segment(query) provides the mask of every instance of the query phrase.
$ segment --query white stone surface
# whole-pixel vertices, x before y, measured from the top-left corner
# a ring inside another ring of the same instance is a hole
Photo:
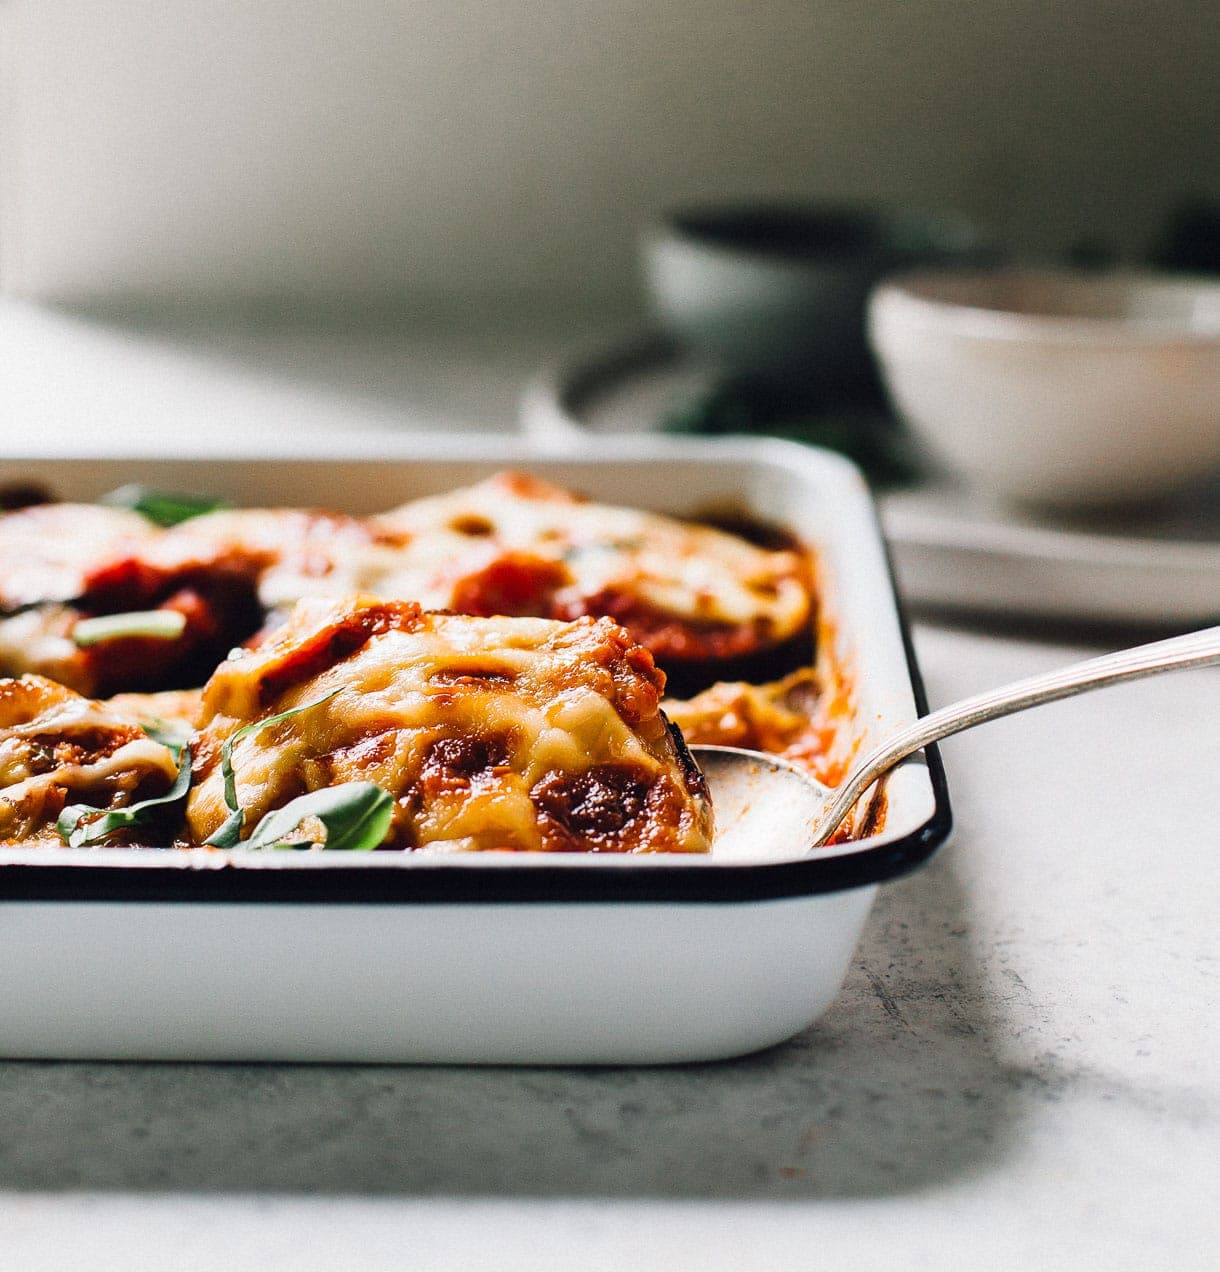
[[[1193,1270],[1214,1267],[1220,1234],[1220,1068],[1216,1025],[1220,668],[1126,685],[996,723],[943,744],[958,829],[929,868],[884,888],[840,1001],[816,1027],[779,1048],[732,1063],[653,1070],[559,1070],[0,1063],[0,1266],[28,1272],[67,1268],[119,1270],[550,1269],[1044,1268]],[[224,384],[234,427],[276,393],[286,394],[319,423],[332,412],[360,422],[361,395],[328,375],[272,377],[201,345],[171,353],[145,332],[134,365],[148,420],[157,401],[171,414],[210,384]],[[0,390],[7,437],[31,408],[46,422],[108,374],[96,331],[0,312],[0,348],[10,351],[21,327],[25,364],[51,374],[42,400],[10,365]],[[919,625],[914,634],[932,705],[1094,652],[1094,647]],[[506,402],[529,365],[444,350],[436,337],[414,387],[405,374],[378,427],[429,414],[435,379],[481,365],[491,400]],[[116,377],[104,408],[117,425],[123,392]]]
[[[350,449],[352,437],[425,429],[463,432],[514,427],[523,385],[557,351],[597,339],[600,324],[585,313],[537,311],[526,324],[516,314],[480,315],[481,323],[452,312],[386,325],[352,321],[327,325],[263,320],[251,313],[234,320],[215,313],[161,319],[79,315],[0,297],[0,446],[7,457],[70,453],[86,444],[92,453],[203,455],[262,452],[286,446]]]

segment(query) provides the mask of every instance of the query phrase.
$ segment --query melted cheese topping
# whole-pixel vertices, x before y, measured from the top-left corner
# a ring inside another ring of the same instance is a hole
[[[224,563],[228,568],[257,578],[260,602],[272,610],[311,596],[335,598],[358,592],[382,555],[395,549],[397,543],[385,543],[365,520],[323,510],[282,508],[222,510],[191,519],[171,529],[148,555],[156,567],[175,572]]]
[[[79,616],[78,612],[57,604],[48,604],[6,617],[0,617],[0,670],[11,676],[21,676],[32,672],[69,686],[81,692],[89,692],[88,669],[80,651],[71,638],[71,631]]]
[[[425,609],[566,619],[605,614],[621,622],[675,674],[690,668],[708,672],[792,642],[810,629],[812,606],[808,562],[800,552],[762,549],[737,536],[655,514],[593,503],[521,474],[505,473],[469,488],[412,502],[379,517],[362,519],[317,509],[247,509],[208,513],[162,531],[131,511],[66,504],[31,507],[0,518],[0,611],[36,604],[39,608],[0,618],[0,672],[43,674],[90,694],[186,683],[202,661],[251,636],[261,610],[274,621],[297,600],[310,597],[337,599],[359,593],[418,602]],[[175,606],[188,620],[182,639],[140,650],[107,643],[82,654],[70,640],[76,617]]]
[[[267,645],[222,664],[205,689],[195,775],[187,813],[190,836],[201,843],[228,817],[220,759],[223,742],[246,724],[296,708],[307,709],[236,740],[230,754],[247,835],[262,816],[303,792],[350,781],[373,781],[392,794],[396,807],[388,843],[404,848],[706,852],[711,846],[711,811],[701,779],[681,756],[659,707],[661,679],[649,655],[610,620],[563,623],[531,618],[480,618],[424,613],[415,605],[361,598],[325,608],[304,602]]]
[[[65,805],[76,798],[99,808],[120,808],[143,796],[163,794],[177,776],[177,764],[171,750],[146,735],[139,726],[102,703],[86,699],[47,679],[30,676],[0,680],[0,843],[14,843],[36,838],[58,843],[53,824]]]
[[[89,572],[99,561],[111,556],[136,552],[156,541],[161,532],[140,514],[127,510],[96,505],[57,503],[23,508],[0,516],[0,608],[9,610],[46,601],[68,601],[81,595]]]
[[[811,620],[810,590],[800,553],[762,549],[735,535],[656,514],[581,500],[562,490],[519,474],[505,473],[465,489],[409,503],[374,520],[382,529],[410,535],[406,548],[393,559],[373,564],[363,583],[381,595],[411,596],[429,608],[451,608],[456,580],[475,572],[504,551],[520,552],[562,565],[566,576],[554,592],[555,611],[575,610],[585,599],[615,592],[635,597],[642,606],[693,624],[755,625],[766,630],[771,640],[780,641],[799,633]]]
[[[804,740],[814,726],[823,694],[815,670],[806,667],[779,681],[760,685],[743,682],[721,682],[688,700],[668,699],[665,703],[666,714],[682,731],[688,743],[734,746],[781,754]]]
[[[763,644],[781,643],[808,627],[812,613],[807,565],[799,552],[760,549],[738,536],[660,515],[584,501],[560,489],[519,474],[505,473],[465,489],[411,502],[380,516],[363,520],[320,511],[263,509],[216,512],[182,523],[151,548],[146,558],[161,569],[214,560],[242,561],[257,575],[260,601],[272,610],[311,596],[338,598],[358,592],[416,601],[425,609],[466,610],[473,595],[481,612],[525,613],[541,617],[568,617],[593,611],[609,597],[625,599],[639,608],[699,627],[754,628]],[[516,609],[498,591],[480,593],[481,580],[505,560],[537,574],[538,589],[519,598]]]

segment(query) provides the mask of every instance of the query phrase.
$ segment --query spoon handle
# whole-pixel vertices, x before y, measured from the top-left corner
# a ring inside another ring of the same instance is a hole
[[[1168,671],[1220,663],[1220,625],[1177,637],[1127,649],[1026,679],[965,699],[923,717],[859,760],[820,819],[814,848],[821,845],[835,831],[863,793],[893,766],[928,744],[993,719],[1101,687]]]

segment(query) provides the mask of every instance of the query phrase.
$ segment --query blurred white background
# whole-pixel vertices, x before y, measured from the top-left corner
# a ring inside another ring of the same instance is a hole
[[[773,0],[498,0],[3,0],[2,285],[12,294],[71,303],[362,305],[586,304],[628,310],[639,297],[635,244],[641,222],[675,203],[769,196],[866,200],[966,211],[1026,257],[1056,256],[1082,240],[1100,240],[1130,258],[1144,252],[1173,206],[1190,193],[1220,199],[1220,13],[1214,0]]]

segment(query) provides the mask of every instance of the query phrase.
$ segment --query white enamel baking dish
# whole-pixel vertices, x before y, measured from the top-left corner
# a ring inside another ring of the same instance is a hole
[[[758,843],[749,859],[496,854],[457,856],[144,850],[0,849],[0,1054],[8,1057],[561,1064],[657,1063],[725,1058],[777,1043],[809,1025],[835,999],[878,885],[922,863],[949,832],[949,809],[938,758],[929,753],[925,763],[907,764],[891,780],[885,833],[859,843],[810,853],[799,843]],[[90,499],[128,481],[223,497],[235,503],[325,505],[363,514],[473,481],[505,466],[519,467],[605,500],[685,515],[732,508],[788,525],[816,549],[824,571],[823,591],[837,656],[857,679],[860,731],[873,737],[911,721],[922,703],[870,497],[855,469],[835,456],[778,442],[582,441],[575,459],[500,438],[463,438],[461,460],[448,439],[404,439],[361,459],[93,460],[0,462],[0,482],[39,480],[65,499]]]

